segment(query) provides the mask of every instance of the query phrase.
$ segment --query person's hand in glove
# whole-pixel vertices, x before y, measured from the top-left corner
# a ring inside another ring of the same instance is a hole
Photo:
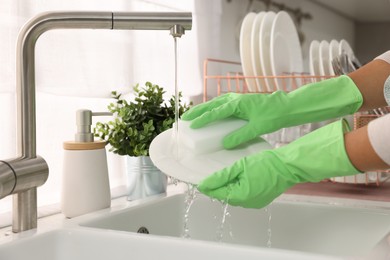
[[[304,136],[285,146],[272,150],[263,151],[257,154],[242,158],[232,165],[213,174],[200,182],[198,186],[199,191],[213,198],[225,201],[232,205],[250,208],[259,208],[264,207],[289,188],[298,183],[307,182],[318,182],[324,179],[332,177],[351,175],[361,173],[351,163],[346,152],[344,144],[344,133],[348,127],[347,123],[343,119],[316,130]]]
[[[260,93],[245,94],[229,93],[218,97],[210,101],[194,107],[182,115],[181,120],[192,120],[191,124],[191,128],[199,128],[211,122],[234,116],[248,121],[247,125],[236,131],[226,136],[223,140],[224,147],[228,149],[250,140],[257,136],[275,131],[283,128],[311,122],[317,122],[346,115],[355,113],[360,107],[363,101],[362,95],[352,79],[347,76],[339,76],[341,77],[326,80],[316,83],[309,84],[289,93],[278,91],[271,94],[258,94]]]

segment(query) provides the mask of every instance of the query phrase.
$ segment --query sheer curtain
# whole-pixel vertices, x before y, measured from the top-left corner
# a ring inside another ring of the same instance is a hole
[[[48,32],[41,36],[37,43],[36,50],[37,123],[37,152],[47,160],[50,169],[49,180],[38,191],[39,215],[45,214],[45,211],[59,211],[62,164],[62,143],[67,140],[72,140],[75,132],[75,110],[82,108],[90,109],[94,111],[105,111],[110,100],[109,93],[113,90],[128,92],[133,85],[150,81],[164,87],[170,96],[174,91],[173,40],[168,31],[114,31],[92,30],[58,30]],[[173,0],[136,0],[132,1],[120,0],[109,1],[99,0],[63,0],[2,0],[0,4],[0,91],[0,134],[1,138],[0,159],[6,159],[16,156],[15,65],[15,49],[18,32],[24,23],[36,14],[46,11],[75,10],[106,11],[184,11],[193,13],[193,29],[189,31],[178,41],[179,87],[188,100],[202,93],[202,63],[205,57],[217,57],[219,38],[216,28],[211,29],[209,25],[210,20],[217,26],[220,15],[222,1],[194,0],[177,1]],[[108,152],[110,183],[114,195],[123,190],[126,184],[123,159]],[[11,195],[0,200],[0,226],[8,225],[11,221],[10,213],[11,207]],[[96,118],[93,122],[109,120],[109,118]],[[212,46],[205,43],[211,42]]]

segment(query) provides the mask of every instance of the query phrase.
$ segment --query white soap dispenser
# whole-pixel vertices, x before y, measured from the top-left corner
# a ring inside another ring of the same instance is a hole
[[[93,113],[89,110],[82,109],[76,111],[76,117],[77,131],[75,135],[75,141],[68,141],[63,143],[64,152],[62,189],[61,208],[62,212],[66,217],[70,218],[74,217],[105,208],[110,207],[111,203],[111,199],[106,152],[105,147],[106,141],[95,141],[91,130],[92,120],[92,116],[113,115],[110,113]]]

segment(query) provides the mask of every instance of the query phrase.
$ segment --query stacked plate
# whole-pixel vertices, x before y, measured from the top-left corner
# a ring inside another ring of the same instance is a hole
[[[310,74],[314,76],[332,76],[336,75],[336,74],[333,68],[332,61],[340,55],[345,54],[352,60],[353,60],[355,56],[353,51],[348,42],[344,39],[340,41],[335,40],[331,40],[330,42],[323,40],[320,42],[316,40],[312,41],[310,45],[309,54],[309,58]]]
[[[292,82],[287,80],[271,78],[266,76],[273,76],[290,75],[296,72],[302,72],[302,52],[297,31],[293,21],[287,12],[281,11],[277,13],[272,12],[248,13],[245,17],[241,26],[240,37],[240,56],[244,75],[246,78],[247,87],[250,92],[271,92],[277,90],[282,90],[289,91],[292,87]]]

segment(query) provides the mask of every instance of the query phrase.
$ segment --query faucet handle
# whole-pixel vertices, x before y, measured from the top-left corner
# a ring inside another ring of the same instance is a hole
[[[92,120],[92,116],[110,116],[114,115],[110,112],[93,112],[90,110],[84,109],[80,109],[76,111],[76,119],[77,131],[75,135],[75,141],[78,142],[92,142],[94,141],[94,137],[91,131]]]

